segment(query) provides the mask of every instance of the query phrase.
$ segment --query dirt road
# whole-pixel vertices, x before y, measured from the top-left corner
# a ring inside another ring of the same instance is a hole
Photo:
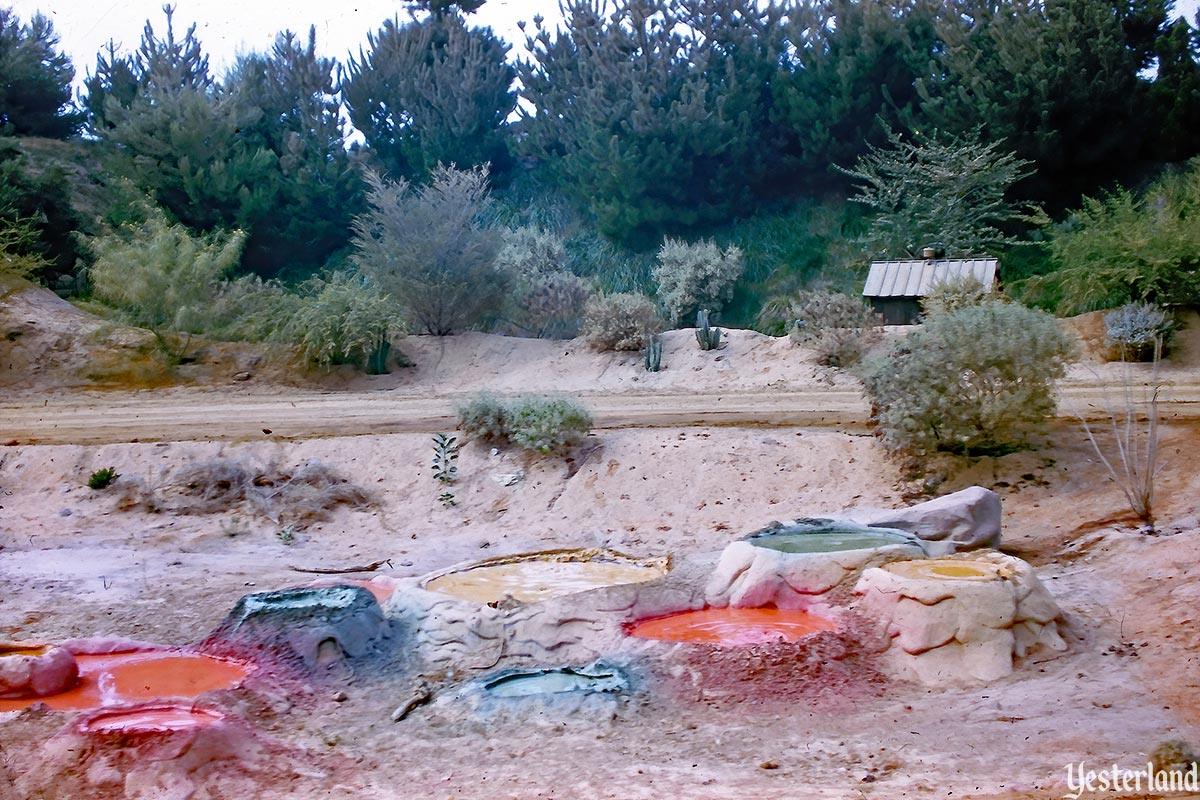
[[[242,440],[269,438],[291,439],[405,432],[435,432],[453,429],[456,396],[416,397],[389,391],[374,392],[243,395],[198,391],[155,396],[147,394],[82,393],[21,404],[0,404],[0,444],[97,444],[139,441]],[[707,425],[776,425],[861,427],[868,417],[869,407],[857,390],[833,388],[714,394],[575,394],[592,412],[598,428],[638,427],[643,428]],[[1089,409],[1092,414],[1105,407],[1104,390],[1096,385],[1078,384],[1063,388],[1059,414],[1072,417],[1076,408]],[[1170,418],[1200,418],[1200,384],[1171,386],[1164,409]]]

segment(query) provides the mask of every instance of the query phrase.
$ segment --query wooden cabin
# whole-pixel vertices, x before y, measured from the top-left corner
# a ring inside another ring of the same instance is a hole
[[[997,284],[998,260],[990,257],[961,259],[933,258],[872,262],[862,294],[876,312],[883,316],[885,325],[905,325],[919,323],[921,314],[921,299],[927,295],[932,287],[939,284],[973,278],[994,291]]]

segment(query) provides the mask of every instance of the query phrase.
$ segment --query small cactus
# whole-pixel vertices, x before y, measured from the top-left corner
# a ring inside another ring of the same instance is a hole
[[[697,318],[695,335],[701,350],[706,351],[717,349],[720,343],[722,333],[720,328],[710,326],[709,309],[701,309],[697,314]]]
[[[644,365],[646,370],[650,372],[657,372],[661,370],[662,348],[661,336],[652,333],[648,338],[646,347],[644,351]]]

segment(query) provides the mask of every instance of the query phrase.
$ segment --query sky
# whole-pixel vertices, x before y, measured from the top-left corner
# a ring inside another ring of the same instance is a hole
[[[395,15],[405,16],[404,5],[398,0],[191,0],[176,0],[176,31],[181,34],[194,22],[214,75],[221,76],[241,53],[270,50],[276,33],[286,28],[306,35],[310,25],[316,25],[318,51],[342,61],[365,44],[367,32],[378,29],[382,21]],[[150,19],[159,33],[166,29],[162,10],[163,0],[0,0],[0,4],[12,6],[23,22],[39,11],[51,18],[60,37],[62,49],[71,57],[77,73],[77,87],[87,72],[94,69],[97,52],[111,39],[127,52],[136,51],[146,19]],[[556,0],[490,0],[471,18],[474,25],[489,26],[513,46],[510,56],[524,54],[524,37],[516,24],[522,20],[530,21],[539,12],[553,25],[560,19]],[[1194,20],[1200,0],[1176,0],[1175,12]]]
[[[241,53],[269,51],[278,32],[288,28],[306,36],[310,26],[316,25],[318,52],[342,61],[365,45],[367,33],[378,29],[384,20],[397,15],[406,19],[405,5],[396,0],[184,0],[175,0],[175,30],[180,37],[194,21],[212,73],[220,77]],[[63,50],[70,56],[77,72],[77,87],[87,72],[93,71],[97,54],[111,39],[128,54],[137,50],[146,20],[151,20],[158,35],[165,32],[164,0],[0,0],[0,5],[11,6],[24,23],[38,10],[52,20]],[[475,26],[489,26],[514,47],[510,55],[524,54],[524,36],[516,25],[520,20],[530,21],[537,13],[555,22],[560,19],[556,0],[490,0],[470,19]]]

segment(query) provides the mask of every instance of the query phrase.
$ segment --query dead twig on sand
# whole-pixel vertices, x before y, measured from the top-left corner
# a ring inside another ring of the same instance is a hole
[[[307,568],[288,565],[288,569],[293,571],[310,574],[348,574],[362,572],[371,572],[376,570],[385,565],[392,568],[392,563],[390,559],[385,559],[365,565],[343,568]]]

